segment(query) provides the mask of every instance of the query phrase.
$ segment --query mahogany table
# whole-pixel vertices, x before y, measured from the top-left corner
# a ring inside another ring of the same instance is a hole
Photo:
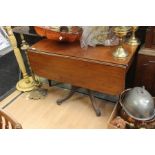
[[[37,75],[44,77],[48,79],[54,80],[66,83],[70,83],[73,87],[73,89],[69,95],[69,97],[72,96],[77,87],[81,87],[85,88],[89,90],[96,91],[112,95],[119,95],[125,88],[125,81],[127,72],[132,62],[137,46],[124,45],[124,48],[129,52],[129,56],[125,59],[118,59],[112,56],[112,54],[116,47],[110,47],[98,46],[94,48],[90,47],[87,49],[82,49],[79,42],[71,43],[67,43],[57,42],[45,39],[34,44],[28,51],[28,55],[32,69]],[[60,103],[67,98],[62,100],[58,100],[58,103]],[[95,110],[100,111],[93,104]],[[93,100],[93,96],[91,93],[91,100]],[[98,116],[100,112],[96,112]]]

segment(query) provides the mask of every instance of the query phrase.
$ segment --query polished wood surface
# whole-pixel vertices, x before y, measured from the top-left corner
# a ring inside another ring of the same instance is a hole
[[[29,52],[29,57],[32,68],[34,72],[41,76],[51,79],[66,83],[69,83],[73,85],[82,87],[94,90],[101,92],[111,93],[114,94],[118,94],[123,90],[125,83],[124,78],[125,80],[125,71],[123,68],[100,64],[87,62],[70,58],[70,59],[63,57],[55,56],[51,56],[44,54]]]
[[[112,54],[116,47],[110,47],[98,46],[94,48],[92,47],[87,48],[89,49],[82,49],[79,42],[71,43],[62,43],[53,41],[46,39],[43,40],[33,45],[32,48],[36,48],[40,53],[42,51],[49,54],[54,54],[66,56],[69,56],[77,58],[84,59],[88,61],[96,61],[99,63],[105,63],[113,65],[117,65],[128,66],[129,63],[137,47],[138,46],[130,46],[126,44],[125,43],[124,48],[129,52],[129,56],[125,59],[117,59],[112,56]]]
[[[69,83],[76,86],[83,87],[88,89],[97,91],[114,95],[118,95],[125,89],[125,84],[126,74],[132,61],[133,56],[137,47],[138,46],[133,46],[123,45],[129,53],[129,56],[123,60],[117,59],[112,56],[112,52],[114,51],[115,47],[110,47],[98,46],[95,48],[90,47],[86,50],[87,49],[81,49],[79,43],[67,44],[69,43],[62,43],[54,42],[46,39],[37,43],[31,47],[28,53],[29,58],[31,66],[34,72],[40,76],[42,76],[52,80],[56,80],[62,82]]]

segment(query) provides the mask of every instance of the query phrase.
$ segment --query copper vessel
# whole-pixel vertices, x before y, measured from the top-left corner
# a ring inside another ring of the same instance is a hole
[[[50,26],[49,27],[43,26],[35,26],[34,28],[37,34],[43,37],[47,37],[48,39],[57,41],[62,42],[72,42],[79,41],[81,37],[82,33],[82,28],[81,28],[77,26]]]
[[[145,112],[149,112],[151,111],[149,118],[147,115],[144,114],[142,117],[141,113],[139,114],[141,115],[136,114],[139,112],[135,109],[138,107],[139,110],[141,110],[140,112],[142,112],[143,111],[143,107],[144,106],[140,107],[139,108],[140,104],[138,106],[138,103],[134,101],[136,97],[130,98],[129,103],[130,106],[132,111],[129,111],[131,110],[126,107],[124,103],[125,99],[124,99],[131,89],[126,89],[128,90],[123,91],[120,96],[119,103],[121,105],[121,109],[120,109],[119,113],[122,118],[129,123],[135,124],[134,125],[134,127],[137,128],[149,128],[147,127],[151,125],[150,124],[155,122],[155,120],[154,105],[152,110],[149,108],[147,108],[148,106],[146,106],[146,102],[144,102],[145,106],[144,105],[145,109],[146,107]],[[152,108],[152,103],[155,104],[155,98],[153,98],[152,97],[150,104],[148,101],[147,104],[150,105],[151,105]],[[135,100],[139,100],[140,98],[140,103],[143,99],[144,98],[137,96],[137,99]],[[132,112],[135,111],[135,114],[130,112]],[[152,100],[152,98],[153,99],[153,103]],[[139,92],[142,93],[144,92]]]

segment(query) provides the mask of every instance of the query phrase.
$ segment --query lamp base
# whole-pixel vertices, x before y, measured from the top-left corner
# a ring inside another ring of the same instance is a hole
[[[113,53],[113,56],[117,58],[126,58],[128,56],[128,52],[122,47],[118,47]]]
[[[18,82],[16,85],[16,89],[20,91],[25,92],[33,90],[36,86],[36,81],[35,83],[32,77],[27,77],[29,78],[29,82],[27,82],[27,79],[22,79],[19,81]],[[38,81],[37,83],[38,87],[40,84]]]
[[[136,38],[131,38],[126,42],[130,45],[135,46],[140,44],[140,41]]]

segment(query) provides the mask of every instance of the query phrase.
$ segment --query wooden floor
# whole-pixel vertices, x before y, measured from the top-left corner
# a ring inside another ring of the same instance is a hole
[[[32,128],[36,129],[47,128],[56,128],[54,129],[61,128],[67,128],[71,129],[76,128],[97,128],[95,129],[103,128],[107,128],[107,122],[110,115],[113,109],[114,105],[114,104],[103,100],[97,99],[96,100],[98,103],[102,112],[102,116],[98,117],[96,116],[91,104],[90,100],[88,96],[83,94],[77,93],[71,98],[67,101],[62,104],[63,105],[58,105],[56,104],[56,100],[65,94],[69,92],[69,90],[67,90],[60,88],[56,87],[52,87],[48,89],[48,94],[44,99],[36,100],[32,100],[28,99],[29,93],[24,93],[22,94],[4,109],[7,111],[16,118],[18,122],[22,124],[23,128],[32,129]],[[0,107],[4,107],[7,103],[20,93],[20,92],[16,91],[4,100],[0,102]]]

